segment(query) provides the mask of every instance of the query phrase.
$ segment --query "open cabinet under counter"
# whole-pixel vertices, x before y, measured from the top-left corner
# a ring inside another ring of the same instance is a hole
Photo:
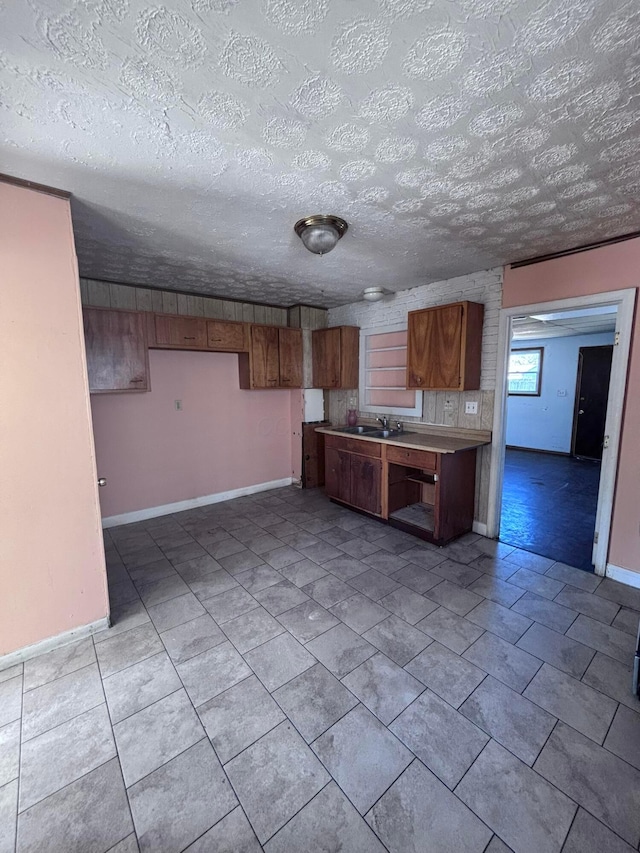
[[[326,490],[329,497],[336,502],[376,517],[381,521],[437,545],[442,545],[472,530],[474,517],[476,461],[477,447],[487,444],[487,440],[459,441],[454,449],[451,438],[442,442],[442,452],[438,447],[438,440],[406,435],[389,441],[351,435],[347,436],[329,428],[320,428],[327,434],[325,438],[327,475]]]

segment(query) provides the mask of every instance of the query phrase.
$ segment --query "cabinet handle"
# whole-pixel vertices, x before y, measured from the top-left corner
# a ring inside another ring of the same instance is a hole
[[[290,383],[292,381],[291,379],[283,378],[279,381],[281,381],[281,383]]]
[[[222,339],[210,339],[210,343],[222,342],[221,341]]]
[[[187,341],[188,340],[194,340],[196,339],[195,336],[189,337],[185,336],[184,335],[183,340]]]
[[[134,378],[130,380],[130,384],[133,383],[140,383],[145,381],[145,379],[143,378]]]

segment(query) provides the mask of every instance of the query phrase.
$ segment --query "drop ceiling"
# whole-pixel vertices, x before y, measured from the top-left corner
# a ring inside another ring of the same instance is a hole
[[[545,314],[524,316],[514,318],[512,322],[513,339],[520,341],[602,333],[616,331],[617,309],[615,305],[598,307],[570,310]]]
[[[70,190],[81,275],[284,305],[303,302],[329,307],[359,299],[364,287],[377,285],[395,291],[640,229],[640,105],[640,8],[636,0],[227,0],[152,3],[145,0],[21,0],[0,11],[0,88],[2,172]],[[331,254],[320,258],[306,251],[292,229],[300,216],[330,212],[348,220],[350,231]]]

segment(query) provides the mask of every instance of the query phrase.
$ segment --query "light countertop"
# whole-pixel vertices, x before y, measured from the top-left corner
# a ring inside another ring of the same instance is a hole
[[[490,435],[483,431],[477,431],[477,435],[473,437],[471,429],[466,431],[470,435],[460,436],[460,430],[452,430],[457,435],[447,435],[445,430],[431,433],[427,432],[412,432],[410,428],[406,433],[400,433],[388,438],[372,437],[365,434],[353,434],[341,432],[339,428],[335,429],[331,427],[319,427],[315,431],[326,434],[361,441],[367,441],[392,445],[418,450],[422,450],[439,453],[454,453],[480,447],[491,443]]]

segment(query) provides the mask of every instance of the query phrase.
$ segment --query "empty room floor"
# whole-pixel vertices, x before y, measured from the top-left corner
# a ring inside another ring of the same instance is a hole
[[[111,530],[105,534],[114,627],[0,672],[0,852],[125,853],[299,851],[483,853],[554,853],[632,853],[640,842],[640,704],[630,691],[634,638],[640,616],[640,591],[472,534],[441,550],[328,502],[322,492],[286,488]]]
[[[597,462],[543,452],[506,449],[500,539],[506,543],[588,571],[594,571],[591,561],[601,465]]]

